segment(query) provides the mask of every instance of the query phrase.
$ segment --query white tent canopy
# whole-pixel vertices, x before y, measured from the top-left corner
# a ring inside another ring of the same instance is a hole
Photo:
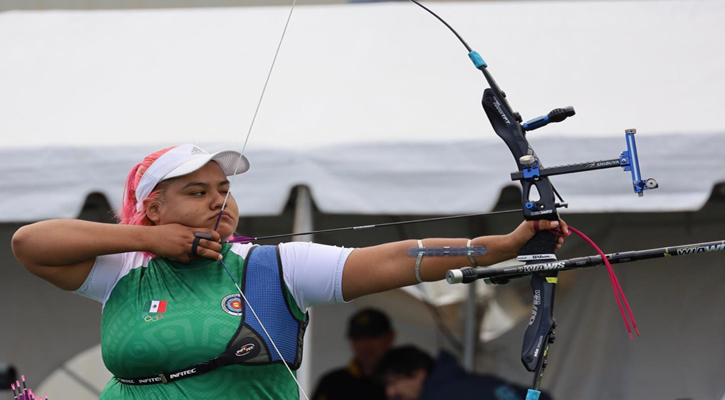
[[[324,212],[434,214],[490,210],[515,167],[507,149],[490,128],[479,102],[485,81],[467,59],[465,50],[440,22],[410,3],[390,3],[342,6],[303,6],[295,10],[245,152],[252,161],[252,171],[235,181],[234,194],[240,198],[242,215],[279,214],[293,185],[309,185],[316,203]],[[100,191],[117,209],[126,171],[152,150],[190,141],[212,150],[229,147],[241,149],[289,8],[265,7],[236,9],[65,12],[61,11],[0,13],[0,165],[4,195],[0,202],[0,221],[13,221],[76,216],[87,194]],[[614,158],[625,148],[623,129],[637,127],[643,175],[658,179],[661,189],[639,200],[631,193],[629,173],[604,171],[552,179],[574,211],[693,210],[703,205],[714,183],[725,180],[724,125],[719,113],[725,91],[725,56],[714,51],[725,36],[725,2],[689,1],[446,3],[433,7],[482,55],[515,109],[527,120],[572,103],[578,114],[565,122],[529,134],[534,147],[546,166]]]
[[[283,7],[171,10],[0,12],[0,172],[0,222],[8,239],[18,224],[48,218],[77,217],[89,193],[101,193],[118,209],[126,172],[151,151],[182,143],[193,142],[210,151],[244,148],[253,168],[232,183],[243,216],[275,216],[282,211],[294,186],[306,185],[321,212],[353,214],[446,214],[488,211],[495,205],[515,166],[507,148],[492,130],[479,103],[486,84],[454,36],[428,13],[406,2],[326,6],[297,6],[247,145],[245,139],[290,8]],[[577,116],[529,134],[533,146],[546,166],[616,158],[625,148],[624,129],[636,127],[643,177],[656,177],[661,187],[639,199],[632,192],[629,172],[601,171],[551,178],[574,213],[588,212],[593,224],[612,250],[671,245],[673,240],[704,241],[723,231],[717,215],[711,221],[667,219],[602,218],[595,213],[640,211],[659,212],[700,210],[717,182],[725,182],[725,122],[719,119],[725,93],[725,55],[720,52],[725,40],[725,2],[710,0],[675,1],[447,2],[432,5],[483,57],[514,108],[528,120],[568,104],[576,107]],[[578,340],[566,347],[567,370],[552,362],[552,388],[564,398],[595,398],[595,392],[633,369],[641,376],[660,380],[658,393],[674,394],[673,387],[688,385],[681,398],[719,391],[720,375],[705,381],[690,370],[722,370],[720,328],[725,323],[719,313],[707,314],[712,304],[722,304],[722,291],[715,290],[723,271],[716,261],[693,267],[684,261],[663,275],[676,284],[691,279],[705,285],[701,290],[667,290],[643,272],[624,282],[646,285],[648,290],[635,291],[633,303],[651,312],[648,330],[664,337],[678,327],[677,318],[693,318],[702,332],[688,342],[678,337],[677,361],[690,354],[689,362],[670,369],[666,342],[632,352],[595,325],[619,318],[614,308],[604,315],[600,299],[590,297],[587,285],[560,297],[562,321],[557,334]],[[5,307],[20,313],[25,301],[49,302],[36,294],[49,289],[18,267],[0,279],[7,286]],[[308,335],[327,350],[313,355],[328,368],[346,358],[344,339],[322,329]],[[513,377],[523,369],[514,355],[499,349],[521,339],[518,333],[513,339],[502,336],[486,345],[498,372]],[[42,330],[12,330],[10,354],[23,347],[17,344],[49,333],[75,316],[91,313],[75,306]],[[370,297],[315,313],[321,327],[336,326]],[[415,321],[398,320],[398,330],[433,347],[436,337]],[[667,376],[638,365],[619,368],[605,353],[647,359],[667,370]],[[653,393],[649,385],[629,384],[630,392],[610,398],[640,398]],[[382,305],[396,304],[404,318],[419,318],[405,302],[385,297]],[[589,362],[610,373],[601,383],[587,375]],[[27,323],[45,317],[23,312],[17,319]],[[56,306],[66,300],[54,292],[47,297]],[[657,295],[678,303],[678,307],[663,306]],[[588,274],[587,282],[603,292],[601,283]],[[440,302],[445,300],[430,286],[428,295]],[[580,330],[597,333],[594,345]],[[2,255],[9,265],[14,262],[8,248]],[[587,358],[593,347],[600,353],[596,360]],[[672,320],[660,316],[663,307],[672,313]],[[589,320],[576,324],[583,313]]]

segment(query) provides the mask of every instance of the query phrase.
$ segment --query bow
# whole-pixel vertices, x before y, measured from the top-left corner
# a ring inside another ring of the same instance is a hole
[[[484,277],[488,283],[507,283],[510,279],[530,275],[533,294],[533,308],[523,339],[521,359],[526,369],[535,375],[526,400],[538,400],[540,395],[539,391],[549,352],[549,347],[555,340],[554,300],[559,271],[605,264],[609,269],[613,286],[627,330],[631,332],[622,304],[626,306],[634,329],[639,334],[628,304],[610,264],[653,258],[693,254],[725,250],[725,241],[719,241],[605,255],[592,241],[579,231],[570,227],[598,250],[599,255],[559,261],[555,257],[557,235],[549,231],[539,231],[520,251],[518,260],[527,263],[523,266],[494,268],[466,268],[448,271],[447,278],[449,283],[470,282]],[[620,167],[631,173],[633,189],[638,196],[643,196],[644,191],[657,188],[657,181],[651,178],[643,179],[640,172],[634,129],[625,130],[627,149],[614,159],[545,168],[526,138],[526,132],[542,127],[550,123],[560,122],[576,114],[573,107],[558,108],[543,116],[524,122],[519,113],[513,111],[506,97],[488,70],[486,63],[478,53],[472,50],[457,32],[439,16],[415,0],[410,0],[434,16],[450,29],[467,49],[469,57],[476,68],[480,70],[489,86],[483,93],[482,106],[495,132],[506,144],[515,160],[518,171],[511,174],[511,179],[520,182],[522,189],[521,201],[524,219],[532,221],[547,220],[558,220],[557,207],[568,207],[549,180],[548,176],[607,168]]]
[[[575,114],[573,107],[558,108],[545,115],[522,124],[521,115],[513,110],[502,91],[488,70],[488,66],[481,56],[469,46],[457,32],[439,16],[416,0],[410,0],[431,14],[448,27],[465,47],[474,66],[481,71],[489,86],[483,93],[482,106],[495,132],[507,145],[518,167],[518,172],[512,174],[512,180],[518,180],[523,188],[521,201],[524,219],[534,221],[536,227],[539,220],[555,221],[559,219],[557,208],[566,206],[549,179],[549,175],[620,166],[632,171],[634,190],[641,196],[644,190],[657,188],[655,179],[641,180],[633,130],[627,130],[628,150],[622,153],[618,159],[545,169],[526,137],[526,132],[542,127],[550,123],[560,122]],[[532,274],[531,285],[533,292],[533,308],[524,336],[521,359],[526,369],[534,373],[534,380],[526,400],[539,399],[541,380],[546,366],[549,346],[555,339],[554,301],[558,276],[558,270],[543,270]],[[555,253],[557,241],[556,233],[549,231],[537,231],[532,239],[523,246],[517,260],[531,264],[556,261]],[[631,310],[611,268],[610,275],[619,303],[620,294],[631,316]],[[629,331],[629,326],[622,308],[623,317]],[[637,329],[632,316],[632,325]]]

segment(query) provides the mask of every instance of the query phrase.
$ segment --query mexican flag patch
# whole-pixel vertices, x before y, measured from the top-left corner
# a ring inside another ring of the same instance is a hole
[[[154,300],[149,303],[147,303],[147,312],[154,313],[163,313],[166,311],[167,305],[167,301],[163,300]]]

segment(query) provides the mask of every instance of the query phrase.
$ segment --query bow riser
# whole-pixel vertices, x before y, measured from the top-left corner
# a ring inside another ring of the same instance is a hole
[[[535,373],[532,388],[538,390],[546,363],[546,356],[548,352],[548,345],[553,342],[555,322],[553,314],[557,277],[558,272],[534,273],[530,281],[533,292],[533,303],[532,312],[525,332],[522,346],[521,359],[526,369]],[[495,132],[507,145],[517,164],[519,171],[523,172],[531,168],[530,159],[538,166],[538,159],[533,149],[526,139],[524,130],[520,123],[521,117],[512,110],[499,89],[497,87],[484,90],[482,105]],[[520,181],[522,188],[522,208],[525,220],[558,220],[553,187],[547,177],[526,174]],[[557,237],[549,231],[536,232],[532,239],[526,243],[519,254],[519,259],[532,263],[537,263],[543,260],[555,260]],[[487,80],[491,83],[493,78]]]

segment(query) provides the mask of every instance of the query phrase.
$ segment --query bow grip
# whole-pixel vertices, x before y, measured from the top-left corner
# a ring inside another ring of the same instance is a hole
[[[548,230],[546,231],[539,231],[523,246],[519,253],[518,260],[521,261],[535,261],[556,259],[555,252],[557,240],[557,235]]]

